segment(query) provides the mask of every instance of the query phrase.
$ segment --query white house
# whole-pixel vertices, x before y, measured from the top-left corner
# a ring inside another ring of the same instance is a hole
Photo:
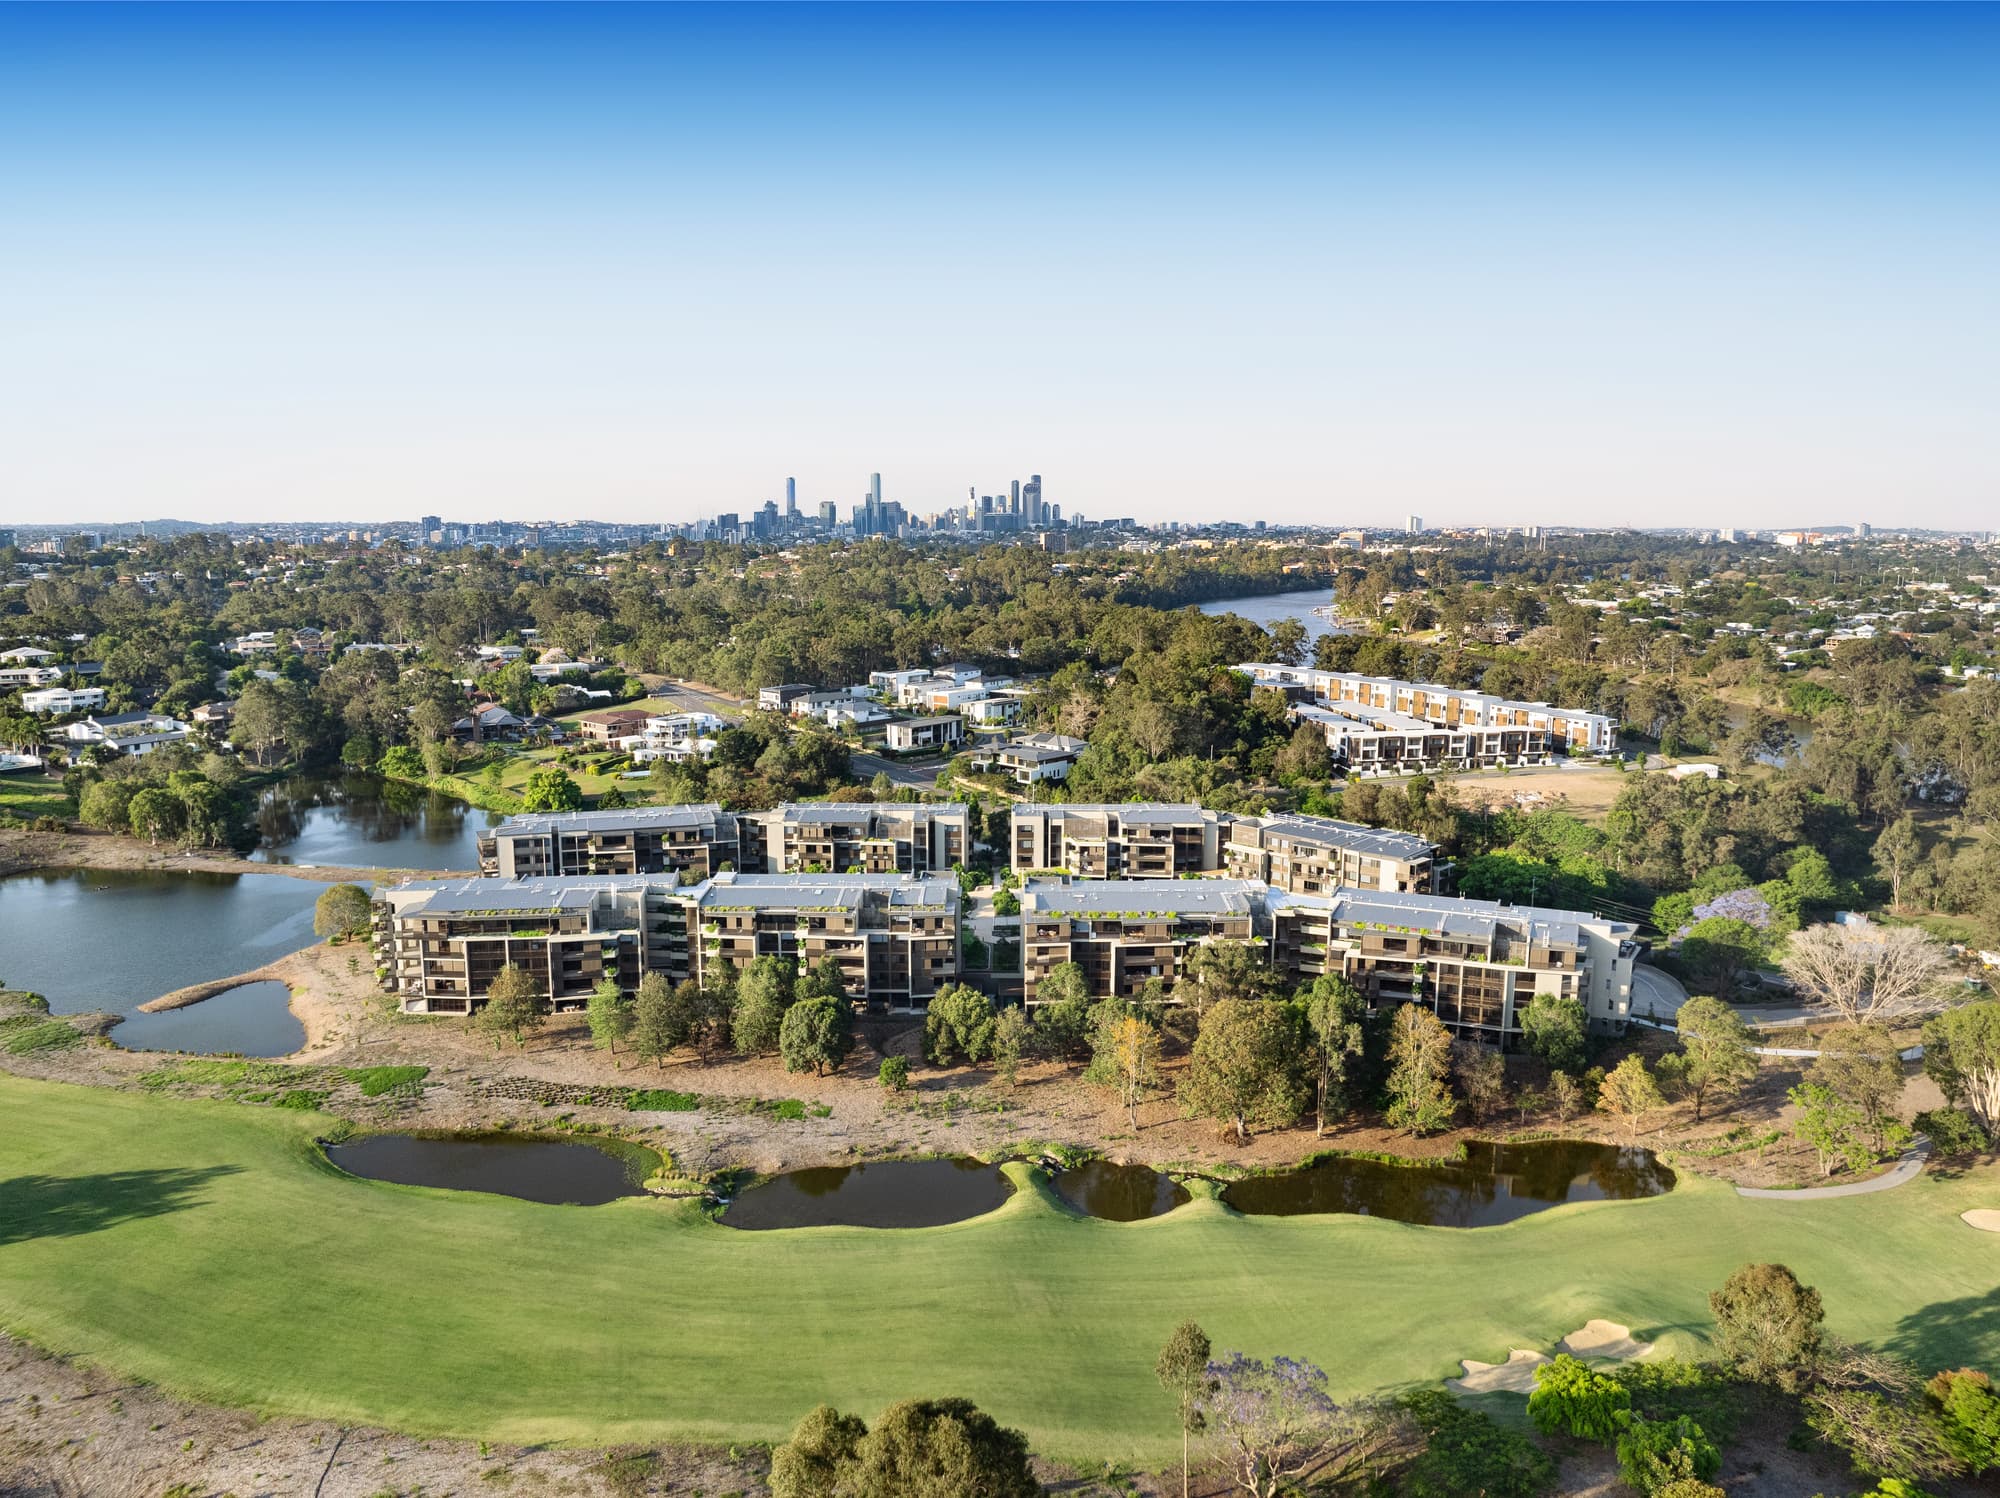
[[[889,722],[885,731],[887,748],[898,751],[917,750],[955,746],[964,740],[964,721],[956,716],[929,716]]]
[[[55,659],[55,653],[38,647],[20,646],[0,653],[0,663],[11,665],[39,665],[51,662]]]
[[[49,685],[60,681],[64,674],[63,668],[56,666],[23,665],[0,668],[0,691],[19,689],[30,689]]]
[[[103,707],[106,701],[105,689],[95,687],[71,689],[57,686],[22,693],[23,708],[30,713],[63,714],[86,711]]]
[[[188,725],[168,715],[143,711],[112,715],[94,715],[68,726],[67,735],[71,742],[88,745],[102,744],[128,754],[141,755],[167,744],[184,742],[191,730]]]
[[[1015,721],[1021,709],[1020,699],[1012,697],[985,697],[963,704],[961,710],[974,722],[984,726]]]

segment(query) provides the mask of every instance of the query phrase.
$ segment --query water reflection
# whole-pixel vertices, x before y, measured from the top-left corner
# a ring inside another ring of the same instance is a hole
[[[1157,1217],[1190,1200],[1190,1193],[1178,1182],[1143,1165],[1118,1165],[1100,1158],[1055,1175],[1052,1185],[1059,1195],[1077,1209],[1097,1218],[1123,1223]]]
[[[300,774],[275,783],[262,791],[255,813],[260,848],[251,857],[261,861],[320,865],[432,869],[477,868],[476,835],[503,818],[449,797],[370,774]]]
[[[327,1146],[327,1158],[344,1171],[360,1177],[402,1184],[506,1195],[545,1204],[596,1205],[622,1197],[642,1194],[646,1152],[633,1145],[625,1148],[583,1142],[498,1135],[468,1135],[444,1138],[383,1134]]]
[[[996,1209],[1014,1190],[999,1167],[968,1158],[951,1159],[883,1161],[843,1167],[828,1167],[788,1172],[744,1190],[725,1210],[720,1220],[727,1226],[752,1230],[828,1225],[904,1228],[934,1226],[959,1221]]]

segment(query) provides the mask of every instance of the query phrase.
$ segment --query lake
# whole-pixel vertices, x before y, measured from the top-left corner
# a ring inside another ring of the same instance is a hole
[[[325,1147],[327,1158],[339,1169],[362,1178],[418,1186],[499,1194],[552,1205],[596,1205],[623,1197],[642,1195],[649,1152],[638,1147],[494,1134],[433,1137],[381,1133]]]
[[[260,841],[252,860],[305,865],[445,870],[477,869],[476,839],[479,832],[504,820],[501,814],[474,808],[458,800],[370,774],[315,773],[292,776],[263,790],[254,813]]]
[[[141,1050],[231,1051],[250,1056],[286,1055],[304,1043],[304,1029],[288,1008],[283,984],[261,983],[177,1011],[137,1015],[137,1006],[182,986],[254,969],[313,943],[313,906],[324,885],[275,875],[150,871],[67,870],[13,875],[0,880],[0,983],[44,994],[56,1014],[104,1010],[129,1017],[111,1032],[120,1045]]]
[[[890,1160],[847,1166],[800,1170],[779,1175],[743,1190],[727,1207],[719,1220],[728,1227],[755,1230],[830,1225],[906,1228],[941,1225],[984,1214],[999,1207],[1014,1191],[1000,1168],[968,1157],[926,1160]]]
[[[1191,1193],[1171,1177],[1137,1164],[1121,1165],[1099,1158],[1056,1174],[1052,1182],[1053,1188],[1068,1204],[1089,1215],[1110,1221],[1127,1222],[1157,1217],[1191,1200]]]
[[[1246,1215],[1299,1215],[1344,1213],[1379,1216],[1407,1223],[1476,1228],[1508,1222],[1565,1202],[1633,1199],[1660,1194],[1673,1186],[1675,1175],[1648,1150],[1576,1141],[1541,1141],[1521,1144],[1470,1143],[1463,1162],[1428,1164],[1334,1157],[1287,1172],[1246,1178],[1225,1188],[1223,1201]]]
[[[1202,613],[1213,616],[1234,613],[1266,629],[1284,618],[1296,618],[1305,626],[1310,641],[1328,634],[1357,632],[1352,626],[1331,624],[1326,619],[1311,612],[1314,607],[1332,604],[1331,589],[1311,589],[1283,593],[1210,601],[1199,606]]]

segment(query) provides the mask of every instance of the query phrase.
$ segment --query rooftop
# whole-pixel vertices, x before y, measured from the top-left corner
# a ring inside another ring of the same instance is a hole
[[[1258,818],[1242,818],[1240,822],[1261,827],[1265,834],[1319,843],[1374,856],[1412,860],[1430,857],[1435,850],[1431,841],[1415,834],[1392,829],[1380,829],[1334,819],[1301,815],[1278,815]]]
[[[1029,879],[1020,892],[1025,914],[1106,915],[1133,912],[1155,915],[1253,915],[1257,901],[1265,894],[1266,886],[1256,881],[1217,879],[1185,880],[1111,880],[1075,882]]]
[[[723,815],[718,803],[702,803],[674,806],[622,808],[567,812],[538,812],[514,815],[505,819],[495,831],[496,835],[536,835],[548,833],[581,833],[596,830],[679,828],[711,825]]]

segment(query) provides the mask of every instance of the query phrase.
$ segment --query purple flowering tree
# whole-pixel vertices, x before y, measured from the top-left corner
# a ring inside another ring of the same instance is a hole
[[[1233,1352],[1207,1365],[1208,1385],[1200,1404],[1208,1437],[1226,1459],[1232,1481],[1252,1498],[1272,1498],[1300,1481],[1336,1472],[1384,1443],[1392,1423],[1380,1408],[1367,1404],[1340,1406],[1326,1393],[1327,1375],[1312,1363],[1281,1357],[1266,1362]]]

